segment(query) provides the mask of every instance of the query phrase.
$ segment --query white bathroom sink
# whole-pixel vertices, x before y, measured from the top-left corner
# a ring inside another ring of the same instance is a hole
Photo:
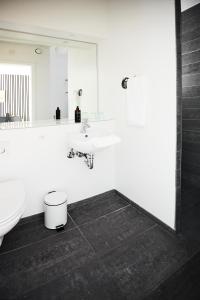
[[[122,140],[117,135],[103,131],[88,129],[86,133],[74,133],[71,137],[69,141],[69,147],[74,149],[76,151],[84,153],[94,153],[103,150],[120,142]]]

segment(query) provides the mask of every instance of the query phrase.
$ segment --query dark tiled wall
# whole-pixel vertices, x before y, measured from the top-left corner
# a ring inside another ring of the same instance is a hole
[[[181,23],[182,27],[181,39],[182,49],[182,123],[182,200],[181,200],[185,210],[191,209],[200,202],[200,4],[199,4],[182,13],[182,19]],[[185,192],[187,192],[187,198],[184,199]],[[196,195],[195,197],[190,197],[191,194]]]
[[[175,0],[176,23],[176,40],[177,62],[177,144],[176,165],[176,222],[175,227],[177,232],[181,231],[180,230],[181,224],[181,168],[182,146],[182,73],[181,44],[181,9],[180,0]]]

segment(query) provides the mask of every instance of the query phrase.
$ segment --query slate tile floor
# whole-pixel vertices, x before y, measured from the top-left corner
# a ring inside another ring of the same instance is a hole
[[[190,249],[185,241],[177,237],[141,211],[114,190],[72,205],[68,209],[68,222],[64,231],[59,232],[48,230],[43,226],[43,214],[23,220],[7,235],[0,249],[0,299],[33,299],[102,300],[143,299],[155,290],[181,266],[185,264],[191,254]]]

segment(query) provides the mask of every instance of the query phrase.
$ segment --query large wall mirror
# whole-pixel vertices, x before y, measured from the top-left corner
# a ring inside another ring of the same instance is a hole
[[[93,43],[75,41],[64,39],[4,30],[0,30],[0,122],[51,120],[55,118],[57,106],[61,112],[61,119],[73,119],[76,106],[79,106],[82,112],[82,116],[91,117],[98,113],[97,76],[97,45]]]

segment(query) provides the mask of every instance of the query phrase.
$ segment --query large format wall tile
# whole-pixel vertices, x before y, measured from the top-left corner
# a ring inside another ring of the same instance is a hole
[[[200,226],[200,217],[196,213],[198,204],[200,208],[200,17],[200,3],[183,12],[182,15],[182,92],[182,127],[183,131],[182,140],[182,174],[181,187],[182,191],[181,206],[181,225],[183,233],[192,236],[192,240],[194,237],[194,231],[197,236],[195,240],[199,238]]]
[[[182,62],[183,66],[185,65],[192,64],[196,63],[200,61],[200,50],[197,50],[199,51],[195,51],[187,54],[182,55]],[[200,28],[199,29],[200,31]]]
[[[199,110],[200,106],[200,96],[196,96],[198,97],[193,98],[195,97],[187,97],[183,98],[182,105],[182,107],[183,109],[188,108],[198,108]]]
[[[197,63],[194,63],[182,66],[182,74],[184,75],[195,74],[199,74],[200,72],[200,62],[195,62]]]
[[[200,109],[196,108],[186,108],[188,109],[183,109],[183,113],[182,115],[183,119],[190,119],[192,120],[196,119],[200,119]]]
[[[199,86],[200,84],[200,73],[196,74],[194,74],[184,75],[182,78],[182,83],[183,87],[192,86]]]
[[[200,95],[200,86],[190,86],[188,87],[183,87],[182,92],[183,97],[199,97]]]
[[[200,50],[200,38],[199,38],[183,43],[182,44],[182,54],[185,54],[191,52]]]

